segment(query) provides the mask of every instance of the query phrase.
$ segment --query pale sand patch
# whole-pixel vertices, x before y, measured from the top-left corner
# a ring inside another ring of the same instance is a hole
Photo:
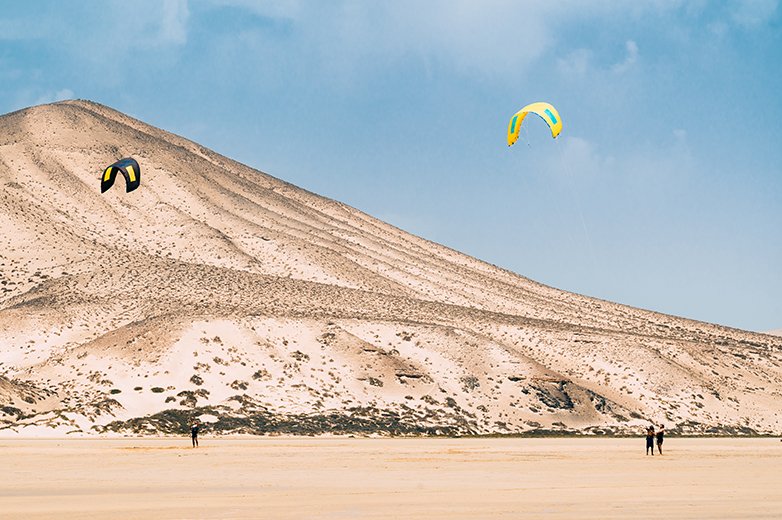
[[[779,484],[779,470],[782,465],[782,443],[777,439],[667,439],[664,456],[644,456],[644,439],[314,439],[310,438],[202,439],[200,449],[191,449],[188,439],[64,440],[2,440],[0,445],[5,471],[0,472],[0,518],[187,518],[362,519],[423,518],[430,519],[523,518],[782,518],[782,488]]]

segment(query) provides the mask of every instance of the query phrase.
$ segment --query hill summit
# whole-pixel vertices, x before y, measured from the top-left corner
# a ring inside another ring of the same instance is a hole
[[[69,101],[23,109],[0,118],[0,435],[147,434],[186,433],[188,422],[197,417],[216,433],[506,434],[529,433],[635,433],[650,421],[683,433],[771,433],[780,430],[779,400],[782,390],[782,339],[651,312],[558,290],[407,233],[344,204],[313,194],[104,106],[89,101]],[[125,194],[122,178],[104,195],[99,191],[101,170],[121,157],[135,157],[143,169],[140,189]]]

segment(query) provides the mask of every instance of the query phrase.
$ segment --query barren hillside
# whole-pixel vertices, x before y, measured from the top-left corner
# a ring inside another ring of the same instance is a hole
[[[212,432],[433,434],[437,433],[630,432],[650,421],[692,433],[774,433],[780,430],[782,379],[782,338],[737,330],[646,311],[557,290],[409,234],[343,204],[315,195],[98,104],[72,101],[29,108],[0,118],[0,434],[181,433],[190,417],[202,417]],[[103,195],[99,178],[104,166],[131,155],[143,166],[141,188],[125,194],[122,178]]]

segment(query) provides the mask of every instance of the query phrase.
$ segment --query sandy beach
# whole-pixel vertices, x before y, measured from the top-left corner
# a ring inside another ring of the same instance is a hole
[[[5,471],[0,472],[0,518],[273,518],[278,519],[397,518],[453,519],[457,518],[779,518],[782,514],[782,492],[778,476],[782,458],[782,444],[775,438],[667,439],[663,456],[644,456],[643,439],[503,439],[491,438],[439,439],[203,438],[199,449],[191,449],[188,439],[94,439],[0,440]]]

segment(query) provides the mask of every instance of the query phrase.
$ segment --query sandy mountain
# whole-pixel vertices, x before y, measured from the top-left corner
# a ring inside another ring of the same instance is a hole
[[[782,339],[646,311],[554,289],[407,233],[341,203],[315,195],[101,105],[84,101],[70,101],[26,109],[0,117],[0,427],[5,434],[183,433],[190,418],[201,417],[213,432],[356,433],[413,433],[630,432],[651,421],[685,432],[778,432],[782,384]],[[100,194],[101,168],[124,156],[134,156],[144,168],[141,188],[126,194],[121,177],[113,189]]]

